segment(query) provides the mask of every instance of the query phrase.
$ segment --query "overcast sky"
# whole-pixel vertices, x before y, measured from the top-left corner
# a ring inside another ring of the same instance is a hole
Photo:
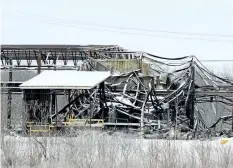
[[[12,0],[2,0],[2,38],[1,40],[3,44],[77,44],[81,45],[92,44],[115,44],[131,50],[141,50],[162,56],[169,57],[174,57],[188,55],[195,55],[201,59],[233,59],[233,0],[119,0],[115,1],[105,0]],[[200,33],[197,35],[189,35],[186,33]],[[171,32],[187,32],[185,33],[167,33],[167,31]],[[144,31],[134,30],[136,29],[144,29]],[[165,34],[159,31],[166,31]],[[113,29],[108,27],[116,27]],[[210,36],[203,36],[208,34]]]

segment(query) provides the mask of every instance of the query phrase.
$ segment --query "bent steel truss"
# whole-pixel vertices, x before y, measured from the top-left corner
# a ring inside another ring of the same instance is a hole
[[[72,113],[74,118],[85,117],[99,119],[103,119],[106,126],[127,126],[139,127],[143,132],[147,129],[154,131],[169,131],[172,127],[177,131],[192,131],[196,137],[207,130],[220,132],[223,130],[233,130],[232,114],[233,98],[232,100],[233,86],[233,81],[228,79],[217,76],[210,71],[194,56],[188,56],[177,58],[167,58],[143,52],[132,51],[128,51],[118,46],[110,45],[106,46],[94,45],[87,46],[67,45],[31,45],[27,46],[17,45],[3,45],[1,51],[1,70],[9,72],[9,81],[1,81],[2,93],[8,94],[8,120],[11,120],[11,108],[12,94],[23,92],[17,87],[23,82],[16,82],[12,81],[12,72],[26,70],[36,70],[38,72],[46,70],[111,71],[112,76],[105,81],[94,95],[89,92],[84,95],[79,90],[63,90],[59,89],[54,92],[44,93],[44,95],[48,94],[53,98],[55,94],[66,96],[68,101],[58,113],[53,113],[51,123],[57,114],[67,115]],[[37,100],[26,101],[36,109],[42,109]],[[51,114],[52,109],[48,102],[46,105],[46,115]],[[54,105],[54,98],[46,100]],[[72,96],[67,96],[67,92],[72,93]],[[69,113],[66,113],[68,108]]]

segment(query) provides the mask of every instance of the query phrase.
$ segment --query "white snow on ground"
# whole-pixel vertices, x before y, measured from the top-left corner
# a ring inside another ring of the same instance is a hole
[[[211,141],[189,140],[191,141],[181,140],[161,140],[137,138],[119,133],[115,133],[111,136],[104,132],[79,132],[77,137],[41,137],[33,138],[4,136],[4,144],[2,145],[1,156],[4,167],[10,166],[20,168],[32,167],[41,168],[47,167],[51,168],[54,167],[58,168],[63,167],[69,168],[78,167],[113,167],[126,168],[130,167],[139,168],[152,168],[156,167],[163,168],[178,167],[197,168],[202,167],[221,168],[219,167],[229,168],[233,167],[233,138],[219,138]],[[222,139],[229,141],[224,144],[220,143]]]

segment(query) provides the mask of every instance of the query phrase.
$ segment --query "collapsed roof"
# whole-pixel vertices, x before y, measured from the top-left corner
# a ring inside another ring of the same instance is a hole
[[[14,58],[14,55],[28,53],[21,58],[29,59],[28,55],[33,51],[35,55],[41,52],[42,60],[42,66],[55,66],[59,60],[63,60],[66,67],[68,60],[73,60],[73,66],[79,70],[78,66],[87,65],[81,70],[104,71],[111,71],[112,75],[105,82],[105,90],[106,98],[103,102],[109,117],[114,115],[129,120],[127,121],[138,122],[142,125],[153,125],[154,122],[160,121],[161,127],[153,127],[153,129],[167,130],[171,127],[176,127],[194,132],[209,130],[213,128],[230,129],[232,118],[232,108],[233,102],[232,95],[233,81],[216,75],[205,67],[197,57],[193,56],[187,56],[176,58],[167,58],[150,54],[145,52],[129,51],[123,49],[117,46],[97,47],[93,49],[93,46],[79,50],[79,47],[57,46],[38,47],[34,46],[27,47],[21,46],[24,52],[21,52],[20,46],[13,46],[9,47],[5,46],[2,50],[1,58],[5,59],[7,63],[8,58]],[[95,98],[90,92],[89,97],[82,98],[78,101],[63,107],[71,106],[74,112],[77,117],[85,113],[88,109],[88,105],[94,99],[96,99],[96,105],[94,109],[93,117],[99,116],[100,108],[98,103],[101,102],[98,94]],[[77,55],[82,61],[82,65],[78,65],[75,61]],[[12,65],[11,68],[22,68],[18,60],[17,65]],[[9,63],[4,65],[5,68],[10,68]],[[78,93],[74,92],[74,96],[78,97]],[[221,127],[217,126],[221,122]],[[10,53],[5,51],[11,50]],[[71,87],[68,89],[76,89]],[[31,63],[26,66],[31,66]]]

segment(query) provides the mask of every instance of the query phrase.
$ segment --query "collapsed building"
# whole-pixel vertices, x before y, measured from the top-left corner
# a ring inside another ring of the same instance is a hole
[[[21,93],[23,98],[23,105],[18,109],[21,109],[21,124],[27,133],[57,130],[82,126],[104,128],[131,128],[144,132],[161,132],[164,134],[173,128],[182,132],[191,132],[193,137],[205,132],[214,133],[218,135],[233,131],[233,123],[232,119],[233,107],[232,90],[233,80],[222,78],[209,71],[195,56],[188,56],[176,58],[167,58],[150,54],[145,52],[129,51],[117,46],[64,46],[60,45],[56,46],[36,46],[32,45],[26,46],[9,46],[3,45],[1,51],[2,71],[9,71],[9,81],[1,81],[2,85],[1,92],[8,95],[8,111],[7,109],[8,128],[11,118],[11,108],[12,94]],[[19,71],[37,70],[37,76],[23,82],[16,82],[12,81],[12,70]],[[59,103],[59,96],[64,96],[67,102]]]

